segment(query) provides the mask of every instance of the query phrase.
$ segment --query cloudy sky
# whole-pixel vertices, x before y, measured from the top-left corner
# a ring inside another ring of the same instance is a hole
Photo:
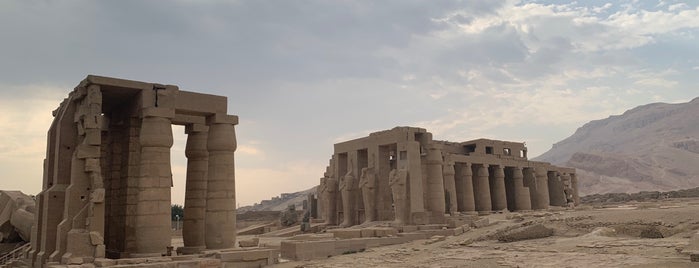
[[[332,144],[396,126],[417,126],[427,128],[437,139],[462,141],[483,137],[527,142],[532,157],[547,151],[552,144],[572,134],[581,124],[651,102],[686,102],[699,95],[699,1],[493,1],[404,0],[386,1],[271,1],[68,1],[8,0],[0,3],[0,189],[17,189],[33,194],[40,192],[46,136],[53,108],[88,74],[179,85],[181,89],[228,96],[230,114],[240,115],[236,161],[238,204],[247,205],[282,193],[308,189],[319,182],[332,151]],[[176,142],[172,149],[174,178],[173,203],[183,203],[185,165],[183,128],[174,127]]]

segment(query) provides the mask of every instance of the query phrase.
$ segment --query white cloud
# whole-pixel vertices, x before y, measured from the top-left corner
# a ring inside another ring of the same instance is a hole
[[[687,4],[683,3],[676,3],[678,4],[673,4],[669,6],[668,7],[668,11],[674,11],[682,9],[686,9],[688,8]]]

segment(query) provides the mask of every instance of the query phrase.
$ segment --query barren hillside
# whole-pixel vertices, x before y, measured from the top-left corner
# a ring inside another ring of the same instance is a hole
[[[572,136],[553,145],[553,149],[534,159],[577,168],[580,178],[581,194],[620,192],[635,192],[647,190],[657,190],[664,191],[695,187],[699,186],[699,97],[689,102],[676,104],[656,103],[640,106],[627,111],[621,115],[611,116],[606,119],[592,121],[579,128]]]

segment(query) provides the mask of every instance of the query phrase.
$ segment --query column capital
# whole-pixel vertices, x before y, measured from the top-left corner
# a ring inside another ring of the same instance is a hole
[[[185,127],[185,134],[190,134],[194,133],[207,132],[209,131],[209,126],[202,124],[187,124]]]

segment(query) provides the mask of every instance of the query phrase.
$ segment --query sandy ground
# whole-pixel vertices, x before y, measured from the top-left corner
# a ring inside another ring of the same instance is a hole
[[[699,200],[695,199],[669,200],[651,203],[630,203],[625,205],[594,209],[590,207],[574,210],[521,213],[506,213],[489,215],[491,225],[483,228],[473,229],[459,236],[448,237],[443,241],[431,243],[427,240],[419,240],[404,244],[369,249],[364,252],[331,257],[326,259],[307,261],[283,261],[274,267],[460,267],[665,267],[699,267],[699,263],[690,263],[688,255],[681,253],[682,248],[687,245],[692,234],[699,229]],[[497,235],[517,227],[539,223],[554,229],[554,236],[545,238],[506,243],[497,241]],[[663,238],[641,238],[641,231],[655,228],[662,233]]]

